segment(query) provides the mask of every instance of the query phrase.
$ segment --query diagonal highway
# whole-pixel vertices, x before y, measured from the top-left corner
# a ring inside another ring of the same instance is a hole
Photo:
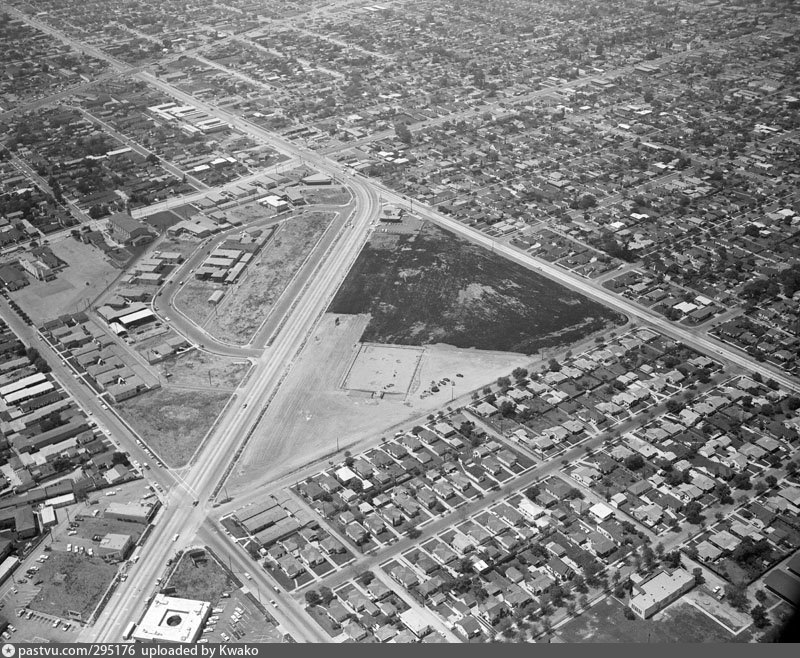
[[[269,401],[306,341],[360,250],[368,234],[371,221],[376,217],[379,207],[377,195],[364,185],[356,184],[352,188],[357,200],[357,209],[351,227],[343,229],[346,237],[321,265],[314,281],[302,294],[272,345],[256,361],[253,375],[230,406],[227,413],[193,467],[184,477],[185,485],[170,490],[165,509],[145,547],[145,558],[130,570],[128,581],[122,582],[95,626],[85,632],[83,639],[87,641],[117,641],[124,625],[131,619],[137,619],[144,609],[143,594],[149,592],[153,582],[159,577],[166,561],[177,550],[187,547],[201,528],[210,510],[209,500],[242,440],[259,421]],[[279,619],[287,630],[299,640],[322,641],[327,639],[315,625],[302,624],[305,615],[299,614]],[[270,587],[265,575],[258,573],[255,583],[263,597]],[[233,559],[238,551],[228,550],[227,554]],[[139,601],[134,607],[125,607],[133,600]],[[199,500],[200,504],[194,508],[192,500]],[[179,541],[171,541],[177,533]]]

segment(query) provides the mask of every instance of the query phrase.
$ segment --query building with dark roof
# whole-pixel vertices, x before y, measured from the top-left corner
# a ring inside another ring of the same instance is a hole
[[[800,579],[793,576],[788,572],[780,569],[774,569],[764,580],[764,585],[771,591],[796,607],[800,606]]]
[[[111,235],[114,239],[126,245],[134,245],[143,244],[152,240],[154,236],[149,226],[135,219],[126,213],[116,213],[108,218],[108,224]]]

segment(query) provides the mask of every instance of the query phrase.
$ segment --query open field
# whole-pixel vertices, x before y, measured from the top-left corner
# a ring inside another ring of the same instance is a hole
[[[629,620],[624,617],[622,604],[608,597],[577,618],[561,627],[557,634],[565,641],[575,643],[708,643],[732,641],[733,636],[703,613],[690,605],[679,602],[667,608],[648,620]]]
[[[260,256],[248,266],[239,282],[234,286],[229,286],[229,290],[215,314],[209,319],[205,327],[215,337],[238,344],[245,344],[251,339],[270,312],[273,306],[302,265],[336,215],[331,212],[305,212],[282,224]]]
[[[209,601],[215,603],[220,600],[224,592],[229,592],[237,586],[224,569],[206,552],[202,558],[191,558],[188,553],[184,553],[178,565],[169,580],[168,586],[175,588],[174,596],[185,598]]]
[[[278,392],[233,471],[226,489],[233,495],[236,488],[244,488],[278,470],[282,472],[335,451],[338,437],[341,451],[358,441],[374,439],[377,443],[383,432],[397,423],[409,423],[439,409],[448,403],[452,395],[461,396],[510,372],[515,366],[527,364],[527,358],[517,354],[484,352],[443,346],[426,346],[408,397],[388,396],[382,399],[353,395],[341,388],[341,384],[360,346],[358,339],[368,322],[368,315],[338,316],[326,314]],[[447,377],[456,381],[456,386],[421,399],[418,393],[431,381]]]
[[[186,236],[176,237],[168,236],[158,242],[152,251],[175,252],[182,254],[185,257],[187,257],[196,250],[201,242],[201,240],[197,238]]]
[[[31,283],[21,290],[11,293],[11,297],[29,314],[34,323],[38,324],[46,320],[53,319],[64,313],[72,313],[85,309],[87,302],[94,299],[121,271],[117,268],[112,266],[100,250],[70,238],[66,238],[50,245],[51,251],[69,266],[59,272],[55,280],[48,282],[41,282],[29,277]]]
[[[40,568],[38,575],[43,581],[41,590],[29,605],[31,609],[60,617],[66,617],[69,610],[79,612],[85,619],[91,613],[115,575],[117,568],[99,558],[57,551],[52,551],[49,558]]]
[[[250,363],[245,360],[226,357],[195,349],[178,356],[173,356],[153,366],[160,372],[162,377],[168,377],[171,386],[222,389],[234,390],[250,368]]]
[[[275,213],[269,210],[255,201],[239,205],[225,211],[226,218],[233,223],[240,222],[245,225],[255,221],[267,219],[271,217],[275,217]]]
[[[362,337],[363,341],[409,345],[447,343],[458,347],[508,351],[532,354],[545,347],[570,343],[610,325],[625,322],[622,316],[521,266],[428,223],[415,236],[376,233],[376,240],[368,243],[331,304],[330,312],[346,314],[371,313],[372,318]]]
[[[230,397],[230,391],[218,392],[193,390],[189,391],[163,387],[120,403],[117,408],[121,414],[160,457],[171,467],[184,466],[195,451]]]
[[[388,394],[397,394],[405,396],[411,386],[416,371],[423,354],[423,350],[406,347],[373,345],[362,345],[354,362],[348,373],[343,385],[344,389],[374,392],[384,392]]]
[[[224,285],[207,282],[202,282],[192,278],[183,285],[174,299],[174,304],[177,309],[193,322],[202,327],[214,311],[215,307],[207,301],[214,291],[226,289]]]
[[[309,204],[345,205],[350,202],[352,197],[346,187],[333,185],[335,186],[309,186],[302,189],[303,196]]]

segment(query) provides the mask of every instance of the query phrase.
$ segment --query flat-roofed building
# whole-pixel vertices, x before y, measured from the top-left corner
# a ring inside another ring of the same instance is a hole
[[[633,586],[635,594],[630,600],[629,605],[632,611],[643,619],[646,619],[676,600],[694,586],[695,582],[693,575],[681,568],[670,572],[663,569],[647,580]]]
[[[157,593],[133,635],[133,639],[138,642],[189,643],[194,643],[200,637],[203,627],[209,615],[211,607],[209,602],[165,596]]]

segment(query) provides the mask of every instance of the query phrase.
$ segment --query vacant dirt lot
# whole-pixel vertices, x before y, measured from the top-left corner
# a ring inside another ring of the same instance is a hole
[[[209,298],[214,291],[225,288],[225,286],[208,282],[202,282],[195,279],[190,279],[181,288],[179,292],[174,298],[174,302],[177,309],[193,322],[202,327],[215,311],[215,307],[208,302]]]
[[[16,292],[11,293],[11,297],[27,312],[36,325],[46,320],[55,318],[62,314],[84,310],[88,300],[94,299],[121,271],[112,266],[98,249],[70,238],[66,238],[50,245],[51,250],[60,259],[68,263],[68,267],[59,272],[55,280],[48,282],[39,282],[29,277],[31,284]]]
[[[307,187],[303,188],[303,194],[308,204],[314,204],[345,205],[351,201],[351,195],[345,186],[331,186]]]
[[[202,559],[193,559],[186,554],[182,556],[181,560],[169,581],[169,586],[175,587],[175,597],[209,601],[215,603],[220,600],[223,592],[229,592],[237,586],[226,572],[207,552]]]
[[[52,551],[48,560],[41,565],[38,577],[43,580],[40,592],[28,605],[31,609],[60,617],[66,617],[69,610],[80,612],[84,618],[88,616],[97,604],[116,573],[116,567],[104,562],[101,558],[56,551]]]
[[[733,636],[707,616],[692,606],[687,604],[678,602],[648,620],[627,620],[623,614],[623,605],[609,598],[599,603],[587,612],[563,626],[558,634],[567,642],[616,643],[677,643],[731,642]]]
[[[362,337],[364,341],[406,345],[449,344],[459,347],[533,354],[544,347],[571,343],[606,326],[624,322],[624,318],[600,305],[486,249],[462,239],[428,222],[416,235],[395,235],[378,231],[375,240],[366,245],[330,307],[330,312],[347,314],[370,313],[372,318]]]
[[[210,317],[205,327],[213,336],[237,344],[245,344],[251,340],[259,327],[268,316],[273,306],[302,265],[334,218],[335,212],[306,212],[282,224],[271,241],[253,263],[248,266],[239,282],[234,286],[229,286],[228,291],[217,312]]]
[[[344,389],[374,392],[382,392],[405,396],[411,385],[423,352],[421,349],[397,346],[363,345],[349,371],[343,385]]]
[[[277,473],[283,473],[336,450],[337,437],[342,451],[359,441],[370,440],[377,442],[394,424],[407,423],[407,430],[420,418],[447,405],[452,392],[455,396],[466,395],[473,388],[492,382],[499,376],[508,374],[514,367],[525,363],[525,357],[503,353],[492,353],[438,346],[426,347],[417,377],[406,400],[398,396],[375,399],[352,394],[341,388],[341,383],[360,346],[358,339],[369,321],[368,315],[338,316],[326,314],[261,421],[232,474],[226,489],[233,495],[235,490],[250,487],[254,482],[267,481]],[[431,382],[447,376],[457,382],[453,392],[442,388],[440,392],[421,399],[417,393]],[[456,379],[456,373],[462,373],[464,377]]]
[[[234,390],[250,368],[250,363],[246,360],[230,358],[198,350],[193,350],[182,355],[169,358],[155,365],[161,376],[169,378],[170,386],[179,387],[221,389]]]
[[[248,224],[254,221],[267,219],[275,216],[273,212],[268,210],[256,202],[252,202],[238,206],[226,211],[226,217],[233,223],[238,221],[244,224]]]
[[[231,394],[228,390],[219,392],[194,390],[189,391],[164,387],[125,401],[118,405],[118,410],[162,459],[171,467],[180,467],[186,464],[223,408]]]

